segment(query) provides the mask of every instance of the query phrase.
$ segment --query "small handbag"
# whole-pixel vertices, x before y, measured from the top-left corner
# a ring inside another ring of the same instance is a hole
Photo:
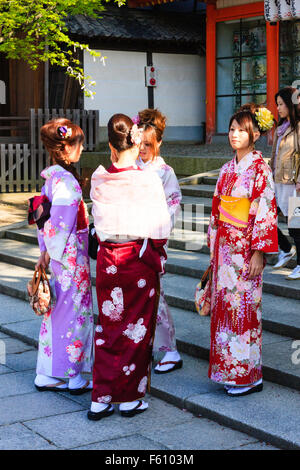
[[[50,217],[51,203],[49,199],[44,194],[39,196],[34,196],[28,200],[28,221],[29,225],[36,223],[38,228],[38,229],[42,229],[45,223]]]
[[[299,149],[298,134],[296,129],[294,132],[294,142],[295,150],[293,156],[293,181],[295,184],[299,181],[298,180],[300,173],[300,151]]]
[[[295,189],[294,195],[293,197],[289,197],[288,210],[288,228],[293,229],[300,229],[300,197],[297,197],[297,194]]]
[[[211,289],[211,283],[212,271],[211,266],[209,266],[203,275],[201,281],[197,284],[195,292],[195,303],[196,309],[199,315],[202,316],[208,315],[207,314],[203,312],[203,308],[206,301],[210,303]]]
[[[49,312],[51,308],[51,291],[49,281],[46,274],[44,268],[40,266],[38,269],[35,269],[32,280],[28,282],[27,286],[27,290],[30,304],[36,315],[39,316],[43,315]]]

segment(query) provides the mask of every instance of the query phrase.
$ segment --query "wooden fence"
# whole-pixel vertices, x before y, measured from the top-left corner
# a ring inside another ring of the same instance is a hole
[[[84,147],[85,151],[96,151],[99,140],[99,111],[89,110],[69,109],[65,110],[61,109],[37,109],[30,109],[30,140],[29,144],[19,144],[15,143],[7,144],[0,144],[0,192],[39,191],[43,182],[40,176],[41,170],[49,164],[48,154],[42,144],[40,137],[40,129],[48,120],[60,117],[64,117],[79,125],[82,128],[85,135],[85,142]]]
[[[28,144],[0,144],[0,153],[1,157],[0,168],[0,192],[10,192],[31,191],[35,191],[36,183],[36,169],[31,158]]]

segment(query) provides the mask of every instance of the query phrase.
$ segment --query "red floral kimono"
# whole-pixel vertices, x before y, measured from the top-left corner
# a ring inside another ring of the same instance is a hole
[[[159,295],[159,275],[163,270],[163,265],[166,259],[166,254],[164,250],[165,239],[159,240],[148,239],[146,244],[143,238],[123,243],[115,243],[100,240],[100,248],[97,259],[96,285],[99,313],[95,334],[95,357],[93,373],[93,384],[92,401],[102,403],[115,403],[130,402],[141,398],[145,395],[149,376],[156,317]],[[108,171],[112,173],[131,170],[135,168],[117,169],[113,164]]]
[[[210,248],[213,273],[211,288],[211,341],[209,371],[208,375],[214,381],[221,383],[236,385],[249,385],[262,378],[261,348],[262,344],[262,316],[261,309],[262,287],[262,274],[252,280],[248,278],[249,263],[254,251],[258,250],[268,253],[278,252],[277,229],[277,214],[273,180],[270,168],[264,161],[260,152],[254,151],[246,155],[238,164],[235,158],[223,166],[217,183],[212,206],[212,211],[208,233],[208,244]],[[240,228],[219,219],[219,206],[223,195],[239,198],[248,198],[250,202],[250,208],[247,226]]]

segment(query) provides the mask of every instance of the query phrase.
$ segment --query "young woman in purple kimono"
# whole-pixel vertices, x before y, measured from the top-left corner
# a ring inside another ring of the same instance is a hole
[[[40,193],[46,196],[51,203],[50,216],[42,229],[38,230],[38,238],[41,254],[37,264],[46,267],[50,266],[52,295],[54,302],[51,311],[43,317],[39,338],[39,345],[35,384],[39,391],[56,391],[69,390],[71,394],[80,394],[92,389],[92,382],[83,379],[80,372],[91,372],[93,333],[93,320],[90,270],[88,252],[88,215],[82,197],[82,181],[73,164],[79,161],[83,147],[84,135],[80,127],[65,119],[51,120],[41,128],[41,139],[50,156],[51,166],[43,170],[41,175],[46,181]]]

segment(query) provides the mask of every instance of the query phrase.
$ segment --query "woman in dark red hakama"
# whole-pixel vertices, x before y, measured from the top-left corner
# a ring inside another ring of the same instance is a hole
[[[147,409],[148,404],[140,400],[145,395],[150,374],[150,367],[159,295],[159,274],[163,272],[166,255],[164,247],[170,231],[170,218],[161,181],[155,172],[148,174],[138,169],[135,163],[139,150],[138,139],[140,131],[127,116],[115,114],[108,124],[113,165],[107,170],[100,166],[92,176],[91,194],[95,227],[100,244],[97,259],[97,269],[96,284],[99,315],[95,333],[95,359],[93,373],[92,407],[88,414],[89,419],[97,420],[114,412],[111,404],[120,404],[120,411],[123,416],[132,416]],[[123,122],[122,129],[129,129],[122,144],[116,138],[116,123]],[[128,132],[131,140],[128,145]]]

